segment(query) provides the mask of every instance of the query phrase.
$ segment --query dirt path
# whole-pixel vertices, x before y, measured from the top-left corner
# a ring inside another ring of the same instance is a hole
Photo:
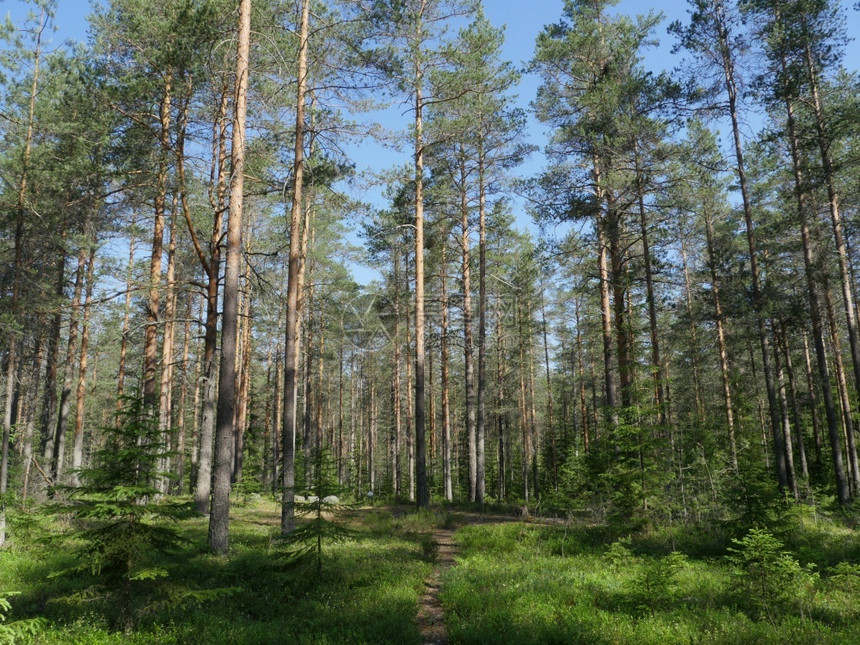
[[[444,618],[444,612],[439,596],[441,589],[441,578],[445,571],[455,564],[455,557],[457,553],[457,547],[453,537],[456,530],[466,525],[481,524],[492,524],[521,521],[521,518],[499,515],[489,515],[454,513],[456,528],[439,528],[433,531],[433,538],[438,545],[436,565],[430,577],[426,579],[424,592],[419,600],[419,607],[416,620],[421,636],[421,642],[425,645],[447,645],[449,640]]]
[[[433,538],[438,545],[438,551],[435,568],[430,577],[426,579],[424,592],[419,601],[419,607],[416,620],[421,636],[422,643],[426,645],[445,645],[449,642],[448,635],[444,620],[444,612],[439,597],[439,593],[441,589],[441,575],[454,564],[454,557],[457,551],[453,537],[455,529],[436,529],[433,534]]]

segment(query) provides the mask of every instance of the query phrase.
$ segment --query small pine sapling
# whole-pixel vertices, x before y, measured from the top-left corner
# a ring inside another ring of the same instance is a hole
[[[159,492],[154,483],[164,474],[157,471],[157,466],[167,455],[164,438],[158,430],[157,420],[144,413],[141,398],[126,397],[120,425],[103,428],[106,445],[94,453],[91,466],[81,471],[81,485],[76,488],[65,488],[70,501],[57,507],[56,511],[71,514],[74,529],[61,538],[71,538],[82,545],[76,548],[79,565],[62,573],[88,572],[100,578],[105,595],[114,601],[119,610],[117,625],[127,632],[133,628],[132,602],[135,583],[165,577],[168,571],[158,562],[168,553],[177,549],[183,541],[176,529],[165,524],[190,514],[187,505],[157,501]]]
[[[291,561],[297,563],[312,562],[318,574],[322,568],[322,545],[345,541],[355,534],[341,523],[344,514],[350,506],[342,503],[339,496],[344,492],[338,482],[336,465],[328,452],[324,449],[316,449],[309,460],[313,465],[310,494],[304,501],[294,502],[296,515],[309,518],[308,522],[300,525],[282,539],[282,544],[286,549],[286,557]]]

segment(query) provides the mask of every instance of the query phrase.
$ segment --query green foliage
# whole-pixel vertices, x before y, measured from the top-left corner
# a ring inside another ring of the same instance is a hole
[[[634,595],[638,598],[641,607],[649,609],[651,615],[655,617],[657,609],[671,603],[678,591],[677,577],[679,570],[686,564],[686,558],[682,553],[673,552],[666,557],[648,557],[643,560],[638,573],[634,579],[632,587]]]
[[[835,587],[846,592],[854,594],[860,592],[860,564],[854,564],[847,562],[841,562],[828,570],[830,583]]]
[[[38,633],[47,623],[44,619],[38,618],[15,621],[7,623],[6,621],[11,610],[11,605],[8,598],[18,594],[18,592],[0,592],[0,645],[12,645],[20,640],[29,636],[35,637]]]
[[[777,610],[793,601],[797,602],[801,616],[815,593],[815,585],[819,575],[814,570],[814,565],[803,566],[787,552],[782,550],[783,544],[769,533],[761,529],[751,529],[744,538],[731,540],[738,548],[729,548],[729,559],[736,567],[735,577],[736,587],[745,598],[749,608],[773,622]]]
[[[115,600],[119,610],[116,625],[129,632],[133,625],[133,584],[156,580],[167,576],[167,569],[159,563],[159,558],[178,549],[183,541],[175,527],[164,525],[164,520],[176,520],[190,513],[186,505],[154,501],[160,493],[153,483],[161,474],[156,469],[158,462],[166,455],[156,421],[143,412],[141,399],[128,397],[118,427],[109,426],[102,429],[106,438],[105,447],[94,453],[92,466],[81,473],[82,485],[78,488],[66,488],[70,501],[55,508],[57,512],[71,514],[74,529],[59,539],[73,542],[77,562],[75,566],[56,575],[89,573],[99,579],[106,594]]]
[[[425,561],[431,562],[435,562],[438,556],[439,544],[431,533],[421,533],[418,537],[418,542],[422,551],[422,556]]]
[[[339,495],[344,493],[337,480],[337,465],[328,452],[324,449],[317,449],[310,460],[313,465],[311,494],[306,501],[295,501],[296,515],[310,518],[308,522],[299,526],[281,540],[281,546],[286,547],[286,557],[294,563],[312,562],[318,574],[322,568],[322,545],[342,542],[354,536],[353,532],[344,526],[340,520],[348,506],[339,502]]]
[[[790,505],[785,497],[780,494],[777,487],[760,462],[747,457],[739,464],[742,475],[733,478],[725,493],[727,499],[731,501],[732,515],[724,522],[731,535],[738,537],[746,535],[752,529],[765,529],[780,534],[786,531],[790,522]]]
[[[855,643],[860,616],[855,597],[826,585],[816,590],[816,576],[796,578],[787,594],[789,602],[773,606],[772,619],[762,621],[745,610],[738,596],[734,563],[727,559],[672,553],[672,541],[695,547],[696,540],[708,541],[708,536],[694,533],[682,539],[677,535],[660,542],[652,535],[635,535],[605,545],[606,532],[600,527],[582,525],[567,531],[560,526],[528,526],[514,523],[466,527],[456,534],[460,550],[458,564],[444,575],[442,597],[452,642],[465,643],[515,642],[528,644],[557,643],[643,643],[657,645],[697,643],[795,643],[840,644]],[[796,598],[802,584],[813,585],[804,601],[804,615],[799,617],[791,598]],[[557,538],[565,534],[568,540],[563,558],[559,553]],[[843,536],[842,526],[822,524],[816,531],[826,529]],[[710,552],[709,546],[691,551]],[[856,534],[846,539],[856,544]]]

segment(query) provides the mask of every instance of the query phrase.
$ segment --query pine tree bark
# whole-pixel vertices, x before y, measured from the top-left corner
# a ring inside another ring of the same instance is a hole
[[[81,301],[87,256],[85,248],[80,248],[78,256],[78,263],[71,307],[65,366],[65,373],[60,397],[58,417],[54,436],[51,475],[54,482],[60,482],[64,472],[65,448],[65,441],[71,402],[71,394],[74,376],[75,360],[78,342],[80,306]]]
[[[707,206],[704,214],[706,227],[706,240],[709,266],[711,277],[715,320],[717,335],[719,356],[728,435],[733,471],[738,474],[737,443],[736,445],[734,412],[728,358],[728,354],[723,321],[724,317],[720,295],[720,283],[717,271],[713,223],[710,211]]]
[[[229,501],[234,425],[234,408],[236,400],[236,359],[239,276],[242,248],[241,242],[244,188],[246,106],[249,66],[251,0],[240,0],[238,38],[236,62],[236,87],[233,124],[231,162],[232,174],[227,241],[227,255],[223,296],[222,339],[215,440],[215,457],[212,478],[212,496],[209,526],[209,547],[214,554],[225,555],[228,549]]]
[[[304,175],[304,129],[307,76],[309,0],[302,0],[302,5],[299,41],[294,160],[294,187],[291,204],[285,344],[284,409],[282,436],[283,482],[281,522],[281,533],[286,535],[295,528],[295,446],[296,432],[298,349],[298,326],[300,231],[302,211],[302,194]]]
[[[90,333],[90,321],[94,274],[95,254],[95,245],[94,240],[89,240],[92,245],[89,251],[86,272],[86,289],[83,307],[81,339],[78,375],[76,393],[76,409],[72,461],[71,485],[76,487],[80,485],[80,479],[79,472],[83,464],[84,422],[88,360],[88,353]]]
[[[735,64],[729,44],[723,5],[721,1],[716,9],[717,19],[721,26],[720,31],[719,49],[727,96],[736,161],[735,168],[739,183],[742,199],[752,281],[752,299],[757,325],[768,405],[778,485],[784,491],[789,484],[786,466],[785,449],[779,417],[779,407],[771,358],[770,342],[765,313],[755,233],[752,216],[752,210],[745,168],[744,154],[741,139],[737,101],[738,95],[735,77]]]
[[[846,505],[851,497],[845,471],[840,444],[838,415],[835,407],[825,346],[818,287],[816,276],[816,260],[813,254],[808,218],[808,207],[801,164],[793,102],[787,93],[785,101],[787,120],[787,127],[794,179],[794,191],[797,204],[803,251],[807,290],[816,358],[831,446],[831,453],[838,498],[841,504]],[[807,366],[807,375],[814,423],[816,418],[813,384],[809,362],[808,345],[804,334],[804,343]],[[816,448],[819,464],[821,459],[821,447],[816,426]],[[787,73],[786,61],[782,58],[783,76]]]
[[[476,439],[476,502],[483,504],[486,493],[486,458],[485,454],[486,432],[486,391],[487,387],[486,362],[487,314],[486,271],[486,194],[484,156],[482,143],[479,143],[478,160],[479,233],[479,292],[478,315],[478,359]]]
[[[446,245],[443,244],[441,251],[441,332],[441,371],[442,417],[442,449],[443,471],[443,485],[445,498],[448,502],[453,500],[452,470],[451,456],[452,450],[452,443],[450,419],[449,364],[449,340],[448,335],[449,305],[447,289],[447,274]]]
[[[158,338],[158,326],[160,314],[160,296],[159,292],[161,280],[165,210],[167,186],[168,166],[167,157],[170,143],[172,73],[168,71],[164,81],[163,95],[160,105],[160,145],[158,169],[156,180],[156,189],[153,231],[153,240],[151,248],[149,283],[149,297],[146,320],[144,348],[143,403],[145,414],[155,415],[159,400],[157,388]]]
[[[203,515],[208,514],[211,489],[212,455],[216,410],[218,307],[222,231],[226,194],[226,144],[228,91],[222,88],[218,112],[213,125],[213,162],[210,173],[215,189],[210,192],[210,204],[213,214],[213,225],[209,245],[208,261],[199,246],[195,243],[199,258],[207,277],[206,310],[204,329],[203,370],[203,405],[199,435],[199,442],[194,499],[196,513]],[[196,240],[196,235],[188,213],[184,211],[192,240]],[[182,174],[184,153],[179,153],[178,170]]]
[[[470,502],[476,502],[477,480],[477,455],[476,432],[475,384],[473,357],[473,348],[474,344],[472,324],[470,240],[469,213],[467,198],[467,176],[464,153],[461,146],[459,157],[460,183],[461,246],[463,302],[465,400],[466,412],[465,420],[468,452],[468,498]]]

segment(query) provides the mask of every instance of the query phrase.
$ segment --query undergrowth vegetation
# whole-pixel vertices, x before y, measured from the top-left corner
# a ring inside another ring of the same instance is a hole
[[[508,524],[466,527],[457,533],[462,554],[457,566],[446,572],[442,598],[453,643],[608,643],[780,643],[851,644],[860,642],[860,606],[858,602],[860,542],[855,532],[826,521],[804,523],[797,518],[785,543],[762,529],[752,529],[741,539],[668,530],[621,537],[605,526]]]
[[[292,567],[278,557],[279,505],[256,497],[245,506],[234,506],[231,515],[231,553],[227,559],[208,555],[205,518],[184,519],[174,525],[185,542],[180,550],[162,554],[157,563],[166,575],[138,582],[134,592],[134,630],[128,633],[117,630],[119,608],[99,591],[103,583],[95,571],[79,570],[75,576],[54,576],[52,572],[71,569],[78,563],[73,548],[58,549],[42,540],[18,541],[14,547],[0,552],[0,590],[16,590],[21,593],[10,598],[9,622],[41,618],[39,623],[18,623],[36,635],[21,633],[16,643],[97,645],[110,643],[167,644],[177,643],[261,644],[266,643],[401,643],[420,642],[414,618],[422,581],[432,569],[412,528],[418,524],[430,530],[429,518],[397,519],[388,511],[352,512],[342,520],[353,531],[348,539],[328,546],[323,550],[324,565],[319,574]],[[44,518],[31,516],[24,521],[39,524],[31,533],[61,532],[64,528]]]

